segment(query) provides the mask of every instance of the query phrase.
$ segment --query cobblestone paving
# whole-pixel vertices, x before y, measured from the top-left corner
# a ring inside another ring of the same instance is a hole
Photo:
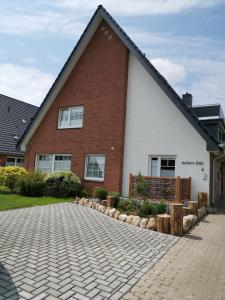
[[[114,220],[90,208],[82,207],[69,203],[13,210],[0,213],[0,300],[31,299],[39,300],[44,299],[76,299],[80,300],[91,299],[120,299],[169,249],[178,239],[174,237],[146,230]]]
[[[225,300],[225,214],[209,215],[203,220],[188,234],[179,240],[157,264],[144,275],[141,279],[122,299],[127,300],[179,300],[183,299],[202,300]]]

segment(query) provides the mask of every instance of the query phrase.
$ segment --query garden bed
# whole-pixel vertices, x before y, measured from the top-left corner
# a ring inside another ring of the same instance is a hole
[[[122,197],[116,207],[120,212],[129,215],[139,215],[137,216],[148,218],[152,216],[156,216],[158,214],[162,214],[167,212],[168,210],[168,206],[167,204],[163,202],[146,200],[144,201],[140,200],[128,199],[123,199]]]

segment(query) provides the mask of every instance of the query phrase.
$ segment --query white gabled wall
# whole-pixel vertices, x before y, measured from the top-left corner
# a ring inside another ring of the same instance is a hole
[[[128,79],[127,104],[125,134],[124,162],[123,175],[123,195],[128,196],[128,181],[129,173],[137,174],[139,171],[144,175],[148,175],[148,159],[149,155],[176,155],[176,166],[175,170],[176,176],[187,177],[192,176],[192,198],[196,200],[197,192],[209,192],[209,154],[206,149],[206,142],[178,109],[154,80],[134,56],[130,53],[129,62]],[[200,161],[204,162],[204,166],[190,165],[183,165],[181,161],[186,161],[193,162]],[[202,180],[205,173],[207,176],[207,181]]]

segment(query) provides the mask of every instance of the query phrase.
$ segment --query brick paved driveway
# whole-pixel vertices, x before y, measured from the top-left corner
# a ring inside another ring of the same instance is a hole
[[[169,249],[177,240],[177,238],[138,228],[110,218],[90,208],[82,207],[69,203],[60,204],[14,210],[0,213],[0,299],[82,299],[118,299],[130,289]]]
[[[188,234],[182,237],[154,267],[150,269],[130,291],[121,298],[124,300],[225,300],[225,235],[224,231],[225,227],[225,214],[209,215],[204,219]]]

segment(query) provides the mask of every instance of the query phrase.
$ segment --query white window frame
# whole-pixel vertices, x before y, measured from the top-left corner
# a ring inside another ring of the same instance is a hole
[[[84,179],[90,181],[100,182],[104,182],[105,172],[105,166],[106,156],[103,154],[85,154],[85,162],[84,175]],[[86,176],[87,170],[87,160],[88,156],[99,156],[104,157],[104,163],[103,178],[89,177]]]
[[[58,113],[58,127],[56,128],[61,129],[78,128],[82,128],[83,127],[84,111],[84,106],[75,106],[71,107],[63,107],[59,108]],[[70,121],[70,118],[72,109],[80,109],[82,108],[83,110],[83,114],[82,123],[79,125],[69,125]],[[60,125],[61,115],[61,114],[63,110],[68,110],[69,112],[68,124],[64,126]]]
[[[8,156],[6,157],[6,161],[5,165],[8,166],[18,166],[17,160],[19,159],[23,159],[24,161],[24,157],[16,157],[12,156]],[[15,159],[15,164],[13,165],[7,165],[7,160],[8,158],[12,158]],[[19,166],[21,166],[20,163]],[[23,164],[24,166],[24,163]]]
[[[166,159],[171,160],[175,160],[174,174],[176,171],[176,156],[174,155],[149,155],[149,165],[148,172],[149,176],[153,176],[151,174],[152,166],[151,161],[152,163],[152,158],[157,158],[158,160],[157,173],[157,177],[160,177],[161,175],[160,176],[161,170],[161,160]],[[175,173],[174,176],[168,176],[169,177],[175,177]],[[167,177],[167,176],[161,176],[163,177]]]
[[[37,170],[38,158],[38,156],[43,155],[51,155],[53,156],[53,160],[52,169],[50,173],[57,172],[61,172],[59,171],[55,171],[55,156],[70,156],[71,158],[70,162],[71,160],[72,162],[72,155],[70,154],[65,154],[59,153],[61,154],[45,153],[38,153],[36,154],[35,163],[35,170]],[[70,167],[70,172],[71,170],[71,165]]]

